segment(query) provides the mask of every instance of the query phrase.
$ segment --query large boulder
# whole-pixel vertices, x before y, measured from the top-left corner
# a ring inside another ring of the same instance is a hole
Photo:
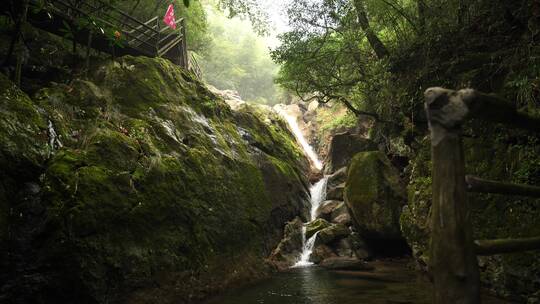
[[[331,174],[339,169],[348,165],[353,156],[360,152],[369,151],[374,151],[378,148],[376,143],[366,138],[362,135],[345,132],[346,133],[337,134],[332,138],[324,170],[325,174]]]
[[[315,214],[317,218],[321,218],[327,220],[327,221],[331,221],[332,215],[335,210],[342,202],[340,201],[331,200],[327,200],[322,203],[321,204],[317,209]]]
[[[399,222],[401,210],[406,200],[404,187],[400,183],[398,172],[392,167],[389,161],[383,153],[376,151],[358,153],[352,160],[349,168],[344,197],[347,205],[351,213],[354,223],[362,237],[366,239],[377,240],[402,240]]]
[[[223,101],[181,68],[164,59],[127,56],[98,66],[87,80],[77,80],[43,89],[32,98],[17,90],[12,83],[0,76],[0,257],[0,281],[6,284],[0,288],[0,302],[42,303],[183,303],[266,274],[269,270],[264,261],[281,240],[285,223],[292,220],[306,209],[308,201],[307,160],[284,121],[276,114],[263,108],[245,105],[234,111]],[[9,242],[5,242],[6,228],[10,231]]]
[[[327,191],[326,198],[329,200],[334,200],[343,201],[344,199],[343,195],[346,184],[344,183],[343,183],[333,187],[329,187]]]
[[[303,227],[303,221],[298,217],[292,221],[288,222],[284,230],[284,237],[278,245],[274,250],[268,259],[270,263],[274,265],[277,269],[282,270],[294,265],[298,257],[301,253],[303,244],[303,237],[302,233]]]
[[[341,168],[330,175],[328,176],[327,183],[327,188],[332,188],[342,184],[345,183],[347,176],[347,167],[343,167]]]
[[[337,257],[337,255],[332,249],[332,248],[327,245],[323,244],[322,244],[315,246],[312,253],[310,257],[310,261],[316,264],[318,264],[324,260],[328,258],[335,257]]]
[[[305,235],[306,233],[306,239],[307,239],[311,238],[314,234],[332,225],[329,222],[324,219],[320,218],[319,218],[309,222],[306,226],[306,230]]]
[[[330,216],[330,221],[333,223],[338,224],[342,224],[347,226],[351,226],[352,225],[352,221],[348,208],[344,202],[340,202],[332,211],[331,215]]]
[[[319,231],[315,243],[316,245],[321,244],[328,244],[335,241],[339,240],[351,234],[351,230],[347,226],[338,224],[333,224]]]

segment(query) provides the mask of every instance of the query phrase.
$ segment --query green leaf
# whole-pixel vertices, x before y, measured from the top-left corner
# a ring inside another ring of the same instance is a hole
[[[187,7],[189,7],[190,3],[190,0],[183,0],[184,5]]]

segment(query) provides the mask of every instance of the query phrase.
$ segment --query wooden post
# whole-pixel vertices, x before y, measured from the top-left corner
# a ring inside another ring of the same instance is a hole
[[[181,24],[181,33],[182,37],[181,46],[181,53],[180,66],[181,66],[187,70],[189,70],[189,63],[187,45],[187,39],[186,34],[187,32],[185,19],[182,19]]]
[[[462,99],[450,94],[452,91],[439,88],[427,90],[425,94],[426,101],[425,105],[431,132],[433,175],[433,200],[431,210],[430,268],[434,282],[434,293],[433,304],[475,304],[480,303],[480,291],[479,272],[471,228],[465,181],[465,167],[461,136],[461,124],[468,114],[468,110]]]
[[[156,28],[157,32],[155,36],[156,37],[155,48],[155,56],[158,57],[160,56],[159,49],[160,51],[160,42],[161,38],[160,25],[160,20],[158,17],[156,20]]]

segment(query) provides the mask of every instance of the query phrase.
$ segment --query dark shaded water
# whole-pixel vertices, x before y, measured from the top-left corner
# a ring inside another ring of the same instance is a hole
[[[431,303],[431,285],[425,279],[418,277],[416,273],[407,268],[404,261],[398,262],[375,262],[376,272],[327,271],[318,267],[299,268],[277,274],[272,278],[252,286],[223,295],[206,302],[204,304],[391,304],[404,303],[426,304]],[[483,297],[483,303],[508,303],[489,297]]]

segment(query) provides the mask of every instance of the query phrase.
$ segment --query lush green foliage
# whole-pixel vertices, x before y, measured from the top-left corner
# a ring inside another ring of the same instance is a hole
[[[128,13],[141,20],[148,20],[158,15],[159,23],[166,11],[169,4],[173,4],[175,8],[175,15],[177,19],[184,18],[186,21],[188,44],[188,49],[196,51],[200,51],[204,49],[208,43],[206,15],[203,6],[200,1],[191,1],[186,7],[183,0],[135,0],[116,0],[115,4]]]
[[[475,52],[482,52],[482,45],[489,45],[488,40],[476,41],[478,49],[458,45],[457,41],[464,42],[470,37],[506,35],[511,40],[521,35],[532,37],[540,12],[534,13],[534,1],[523,1],[514,3],[486,1],[396,0],[301,0],[293,2],[288,10],[291,31],[280,36],[283,44],[272,52],[273,58],[282,65],[278,80],[281,85],[303,97],[316,97],[322,101],[337,100],[350,103],[352,110],[365,111],[372,113],[381,120],[390,121],[405,125],[413,112],[421,110],[420,92],[432,81],[439,80],[438,86],[444,84],[444,71],[438,71],[428,79],[412,79],[407,86],[390,85],[398,79],[412,74],[420,75],[432,73],[439,69],[437,59],[450,61],[453,56],[465,56]],[[509,83],[518,93],[521,101],[531,104],[538,70],[516,78]],[[375,50],[377,46],[369,34],[374,34],[388,51],[390,56],[381,59]],[[361,22],[361,12],[365,12],[367,22]],[[500,36],[493,40],[501,42]]]

